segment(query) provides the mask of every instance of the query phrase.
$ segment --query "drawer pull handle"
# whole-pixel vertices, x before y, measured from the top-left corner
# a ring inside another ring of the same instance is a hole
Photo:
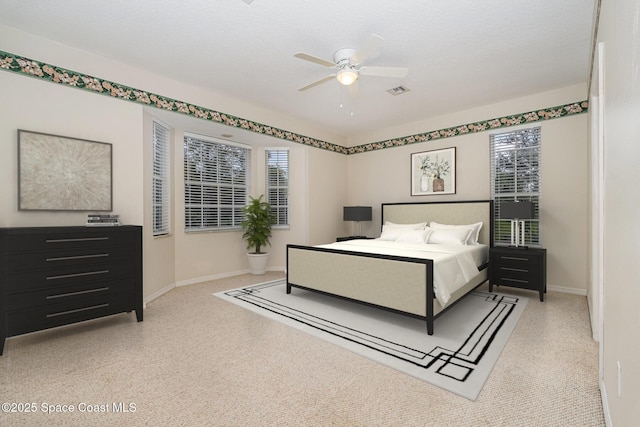
[[[529,261],[529,258],[516,257],[508,256],[501,256],[501,259],[515,260],[520,261]]]
[[[46,297],[47,300],[52,299],[61,298],[71,296],[86,294],[97,292],[100,292],[109,290],[109,287],[104,287],[100,288],[81,291],[66,293],[62,294],[50,295]]]
[[[51,276],[46,277],[46,280],[54,280],[58,279],[76,277],[92,275],[104,274],[109,273],[109,270],[99,270],[101,271],[96,271],[80,273],[68,274],[65,275]]]
[[[97,309],[107,307],[110,305],[107,303],[99,305],[93,306],[78,309],[55,313],[49,314],[46,315],[47,318],[50,318],[64,315],[71,314],[84,311]]]
[[[504,278],[504,277],[500,280],[507,281],[523,283],[529,283],[529,281],[527,280],[522,280],[516,279]]]
[[[526,273],[530,271],[527,269],[512,268],[506,267],[501,267],[501,270],[512,271],[518,272],[522,272]]]
[[[107,253],[105,254],[81,255],[75,256],[56,257],[54,258],[46,258],[46,262],[55,261],[71,260],[80,259],[96,258],[103,257],[107,257],[110,255]]]
[[[48,243],[57,243],[72,242],[93,241],[98,241],[109,240],[109,239],[108,235],[104,237],[96,237],[78,238],[56,239],[46,239],[45,242]]]

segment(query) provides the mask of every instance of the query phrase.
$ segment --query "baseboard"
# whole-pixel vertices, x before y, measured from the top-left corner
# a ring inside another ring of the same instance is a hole
[[[606,388],[603,380],[601,378],[600,382],[600,386],[601,398],[603,409],[604,417],[606,426],[612,426],[611,416],[610,414],[607,395],[606,390]]]
[[[176,282],[176,287],[190,285],[204,282],[214,280],[222,279],[226,278],[233,277],[245,274],[249,274],[249,269],[239,271],[226,273],[225,273],[194,278],[180,281]],[[266,269],[268,271],[284,271],[284,267],[271,267]]]
[[[168,292],[174,289],[176,286],[175,284],[171,284],[155,292],[148,296],[144,299],[143,304],[144,308],[146,308],[146,305],[156,299]]]
[[[547,291],[551,291],[556,292],[571,294],[583,296],[587,297],[587,291],[584,289],[580,289],[565,287],[547,285]]]

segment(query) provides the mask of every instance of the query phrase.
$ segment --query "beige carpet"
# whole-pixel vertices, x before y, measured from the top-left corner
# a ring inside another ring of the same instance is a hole
[[[134,313],[10,339],[0,360],[0,402],[35,403],[36,413],[0,413],[0,425],[22,426],[67,425],[231,426],[262,425],[296,426],[305,425],[368,426],[380,425],[461,426],[604,426],[597,379],[598,347],[591,339],[586,298],[551,292],[543,304],[532,297],[477,401],[472,402],[296,330],[211,296],[215,292],[282,277],[278,272],[256,278],[248,275],[178,288],[147,305],[143,323],[136,323]],[[44,414],[47,405],[73,405],[74,412]],[[85,412],[89,408],[109,408],[109,412]],[[130,412],[113,412],[126,406]],[[500,287],[500,292],[518,292]]]

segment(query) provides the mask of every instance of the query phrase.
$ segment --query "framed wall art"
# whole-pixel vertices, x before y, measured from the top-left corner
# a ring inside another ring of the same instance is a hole
[[[112,144],[75,138],[22,130],[18,130],[18,210],[74,211],[112,211]]]
[[[453,147],[444,149],[415,153],[411,154],[411,196],[450,194],[455,194],[456,190],[456,149]]]

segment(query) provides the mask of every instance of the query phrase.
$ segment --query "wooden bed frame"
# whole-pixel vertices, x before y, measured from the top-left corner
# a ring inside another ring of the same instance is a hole
[[[433,281],[433,260],[347,251],[318,247],[287,244],[286,291],[289,295],[293,287],[339,297],[426,320],[428,334],[433,335],[434,321],[463,297],[488,279],[488,263],[481,266],[479,274],[452,295],[450,300],[443,308],[434,296]],[[483,223],[478,242],[493,247],[493,200],[475,200],[471,201],[417,203],[382,203],[382,225],[386,221],[401,223],[436,222],[446,224],[462,224]]]

